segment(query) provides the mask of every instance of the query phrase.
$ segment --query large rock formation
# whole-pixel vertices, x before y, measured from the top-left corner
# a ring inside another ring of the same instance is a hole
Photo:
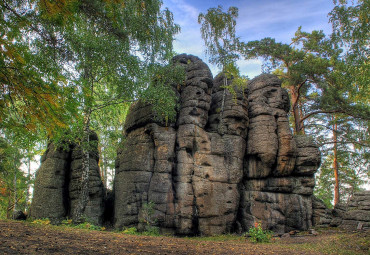
[[[346,210],[342,216],[342,222],[340,227],[353,230],[358,229],[370,229],[370,191],[365,191],[361,192],[356,192],[352,197],[348,203]]]
[[[347,204],[337,204],[332,210],[328,209],[322,201],[314,197],[313,210],[313,222],[315,226],[324,227],[339,227],[350,230],[355,230],[370,229],[370,191],[362,191],[360,192],[355,192],[348,202]]]
[[[314,174],[321,162],[318,149],[311,139],[305,136],[292,136],[287,115],[290,109],[288,94],[281,86],[280,80],[275,75],[263,74],[249,82],[247,88],[234,87],[232,94],[224,86],[232,86],[232,80],[220,75],[214,79],[207,65],[196,57],[184,54],[173,58],[173,64],[182,66],[187,74],[184,84],[172,84],[179,103],[176,120],[166,124],[157,119],[151,105],[140,101],[132,105],[125,124],[125,139],[117,154],[114,193],[105,203],[107,207],[114,205],[114,222],[116,229],[131,225],[143,229],[144,220],[148,215],[148,204],[154,204],[154,212],[151,216],[162,231],[185,235],[198,234],[217,234],[234,231],[246,231],[257,222],[262,222],[263,227],[279,233],[295,229],[305,230],[312,226],[312,220],[318,221],[325,209],[313,211],[312,207],[319,208],[320,204],[313,200]],[[31,218],[49,218],[54,222],[59,222],[66,217],[71,217],[78,199],[82,166],[82,152],[76,145],[70,145],[68,151],[57,148],[51,143],[42,159],[42,164],[37,173],[31,212]],[[100,225],[103,216],[110,222],[111,212],[104,212],[103,187],[99,174],[97,147],[90,154],[89,203],[84,213],[89,221]],[[92,134],[89,140],[97,140],[96,134]]]
[[[320,154],[312,140],[305,136],[297,136],[293,138],[290,128],[287,115],[289,111],[289,100],[287,92],[281,88],[281,82],[276,76],[264,74],[252,80],[248,85],[248,112],[250,120],[244,163],[244,176],[240,191],[242,196],[240,209],[239,222],[243,230],[253,226],[254,222],[261,221],[263,226],[276,232],[284,232],[294,229],[307,229],[312,226],[312,196],[314,184],[314,175],[320,163]]]
[[[71,218],[71,213],[75,210],[80,192],[80,182],[82,174],[82,151],[77,145],[70,145],[68,149],[56,148],[53,143],[49,143],[46,151],[41,159],[41,166],[36,173],[34,189],[34,195],[32,201],[30,213],[30,217],[34,219],[41,218],[48,218],[54,223],[59,223],[67,217]],[[84,215],[89,222],[96,224],[102,224],[103,206],[103,196],[104,198],[103,185],[100,176],[98,164],[99,158],[97,146],[90,151],[89,194],[89,201],[85,211]],[[97,137],[95,133],[90,134],[90,141],[97,141]]]
[[[150,106],[140,101],[132,106],[125,125],[126,138],[117,158],[114,186],[115,192],[115,227],[140,226],[147,203],[154,201],[157,223],[163,231],[167,230],[179,234],[219,234],[235,230],[246,231],[257,221],[261,221],[263,226],[278,232],[283,232],[293,229],[308,229],[312,224],[312,192],[314,185],[314,174],[320,163],[319,151],[311,139],[304,136],[293,137],[288,122],[289,100],[287,92],[281,88],[281,82],[276,76],[264,74],[252,80],[248,85],[247,91],[236,88],[236,93],[232,94],[224,89],[225,79],[220,75],[213,80],[212,75],[207,65],[196,57],[183,54],[174,58],[173,62],[184,67],[186,74],[185,85],[173,86],[178,95],[179,107],[176,121],[166,126],[156,120]]]

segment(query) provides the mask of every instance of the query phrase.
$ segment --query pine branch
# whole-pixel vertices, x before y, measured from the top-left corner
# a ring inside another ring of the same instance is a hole
[[[298,94],[301,88],[308,80],[309,79],[305,79],[302,83],[299,84],[297,88],[297,89]]]
[[[314,115],[322,113],[330,114],[331,113],[344,113],[343,111],[335,110],[329,111],[325,111],[319,110],[321,111],[316,111],[312,112],[307,115],[303,117],[302,118],[300,121],[301,123],[308,118]]]

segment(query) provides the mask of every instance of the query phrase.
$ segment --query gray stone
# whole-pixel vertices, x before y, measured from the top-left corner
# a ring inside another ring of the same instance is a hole
[[[30,215],[31,219],[49,218],[52,223],[59,223],[67,217],[71,218],[79,197],[80,191],[82,171],[82,151],[77,145],[69,145],[70,150],[64,150],[61,148],[56,148],[54,144],[50,143],[43,157],[42,163],[36,174],[34,193],[30,210]],[[99,158],[97,146],[97,135],[91,131],[90,139],[95,146],[89,153],[90,157],[89,190],[89,201],[84,212],[84,217],[90,222],[99,225],[103,223],[104,204],[104,190],[100,175],[98,164]]]
[[[174,58],[173,63],[183,66],[186,73],[185,84],[173,84],[179,101],[176,124],[168,127],[154,119],[149,105],[134,105],[128,115],[125,126],[126,139],[118,154],[116,163],[115,190],[115,227],[135,226],[140,227],[142,219],[144,204],[154,201],[154,214],[157,224],[162,230],[184,235],[199,234],[208,235],[226,233],[235,229],[245,232],[257,221],[261,221],[264,228],[271,229],[278,233],[299,229],[306,230],[312,226],[312,196],[314,184],[313,174],[317,169],[320,155],[316,146],[309,140],[293,138],[288,122],[289,100],[287,92],[281,88],[281,82],[276,76],[264,74],[250,81],[247,90],[234,87],[234,94],[223,88],[225,80],[228,86],[232,86],[232,79],[226,80],[221,74],[213,80],[208,67],[197,57],[182,54]]]

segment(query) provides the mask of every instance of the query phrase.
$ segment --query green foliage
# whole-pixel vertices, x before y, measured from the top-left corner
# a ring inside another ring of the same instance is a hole
[[[31,222],[34,224],[43,225],[50,225],[51,223],[51,221],[47,218],[43,219],[37,219]]]
[[[66,219],[61,222],[61,225],[64,226],[80,229],[94,230],[101,231],[105,230],[105,227],[103,227],[97,226],[91,223],[86,221],[82,223],[75,225],[77,224],[73,224],[72,219]]]
[[[242,92],[244,96],[246,96],[245,92],[247,88],[248,80],[249,80],[247,76],[241,75],[240,74],[239,68],[234,64],[236,63],[229,63],[225,69],[224,76],[224,78],[226,78],[228,82],[226,82],[228,85],[224,85],[220,87],[226,89],[232,94],[235,103],[237,103],[237,96],[238,92]],[[217,112],[221,112],[221,108],[220,111],[217,111],[219,109],[216,109],[216,113]],[[221,75],[223,74],[218,74]],[[225,80],[224,83],[225,84]]]
[[[271,231],[267,230],[263,230],[261,224],[256,222],[254,227],[250,228],[248,232],[248,233],[250,236],[251,241],[255,243],[267,243],[271,241],[273,234]]]
[[[131,228],[127,228],[122,231],[122,233],[132,235],[137,235],[139,234],[136,228],[137,227],[129,227]]]
[[[102,231],[106,229],[103,227],[97,226],[93,224],[88,222],[84,222],[84,223],[79,224],[73,227],[75,228],[82,229],[95,230]]]
[[[154,216],[155,210],[155,203],[151,201],[147,202],[149,203],[143,203],[141,211],[141,215],[140,222],[144,223],[145,225],[145,231],[142,233],[145,235],[156,236],[160,235],[160,231],[159,227],[155,226],[157,222],[157,220]]]
[[[85,142],[84,127],[90,126],[103,136],[101,147],[118,143],[125,116],[130,103],[136,100],[148,87],[152,80],[154,66],[164,65],[171,57],[173,36],[179,31],[179,26],[173,23],[172,13],[167,9],[161,8],[163,1],[102,1],[98,0],[86,1],[67,0],[49,1],[21,1],[2,1],[0,5],[0,33],[2,33],[0,55],[0,89],[2,96],[0,100],[0,128],[24,134],[39,133],[44,139],[48,137],[61,144],[74,140],[78,137],[82,148],[87,150],[90,145]],[[173,104],[165,88],[161,87],[155,97],[154,103],[161,104],[157,111],[160,117],[171,115],[163,110],[173,113]],[[109,148],[105,150],[104,164],[109,168],[114,157]]]
[[[142,233],[143,235],[152,236],[160,236],[160,231],[159,227],[155,226],[147,226],[146,229],[147,230]]]
[[[7,137],[8,139],[0,137],[0,218],[3,219],[7,218],[11,218],[14,209],[18,210],[25,211],[27,200],[26,196],[27,192],[28,186],[31,180],[27,177],[24,174],[20,169],[22,157],[22,153],[18,146],[17,140],[9,139],[12,137]]]
[[[218,6],[217,8],[212,8],[208,9],[206,14],[200,13],[198,17],[198,23],[201,24],[201,34],[207,48],[206,52],[210,57],[210,62],[216,65],[221,68],[224,73],[226,68],[230,64],[234,63],[237,58],[238,60],[237,47],[237,43],[238,39],[235,34],[236,20],[238,16],[238,9],[235,7],[230,7],[227,12],[223,12],[222,6]]]
[[[140,221],[144,223],[148,226],[152,226],[156,223],[156,219],[152,216],[154,216],[155,208],[155,203],[151,201],[147,202],[149,203],[143,203],[142,206],[141,213],[141,217]]]
[[[153,109],[156,115],[157,120],[161,121],[165,120],[166,124],[170,123],[174,121],[176,117],[177,103],[175,92],[173,86],[177,84],[183,84],[185,80],[185,72],[184,68],[179,65],[170,64],[165,66],[155,65],[152,66],[152,76],[150,82],[150,86],[145,90],[141,96],[141,99],[153,105]]]

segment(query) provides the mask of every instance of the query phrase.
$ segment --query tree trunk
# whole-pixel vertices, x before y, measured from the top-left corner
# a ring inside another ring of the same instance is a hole
[[[295,86],[291,86],[290,88],[291,94],[291,101],[292,109],[294,120],[295,128],[294,133],[297,134],[301,134],[302,129],[301,126],[301,116],[300,114],[298,101],[299,99],[299,94]]]
[[[73,216],[73,223],[80,223],[84,221],[84,212],[89,200],[89,179],[90,167],[89,160],[90,162],[89,153],[89,145],[90,125],[90,111],[84,115],[83,139],[82,146],[82,169],[81,186],[78,203],[75,209]]]
[[[17,210],[17,199],[18,201],[17,194],[17,168],[14,164],[14,177],[13,181],[14,189],[14,201],[13,212],[13,216],[14,216]],[[14,162],[16,162],[15,160]]]
[[[28,172],[27,179],[28,177],[26,191],[25,206],[25,210],[27,213],[28,209],[29,197],[30,193],[29,190],[30,186],[31,168],[30,163],[31,165],[31,158],[28,154]],[[29,154],[29,151],[28,152]]]
[[[333,148],[334,154],[333,165],[335,181],[334,194],[334,206],[338,204],[340,200],[339,185],[338,163],[337,146],[337,124],[336,122],[333,126],[333,134],[334,150]]]
[[[305,134],[305,128],[304,124],[302,120],[303,115],[304,116],[302,108],[302,102],[299,102],[299,106],[300,120],[300,130],[303,135]]]
[[[107,167],[105,161],[106,161],[105,157],[104,150],[103,148],[99,146],[99,156],[100,154],[99,161],[100,175],[101,175],[104,187],[107,189]]]
[[[225,131],[224,128],[224,122],[223,118],[224,106],[226,94],[227,87],[226,89],[227,83],[227,78],[225,73],[223,72],[224,77],[223,81],[224,83],[224,87],[222,101],[220,113],[220,119],[218,129],[219,134],[222,135],[223,135]]]

